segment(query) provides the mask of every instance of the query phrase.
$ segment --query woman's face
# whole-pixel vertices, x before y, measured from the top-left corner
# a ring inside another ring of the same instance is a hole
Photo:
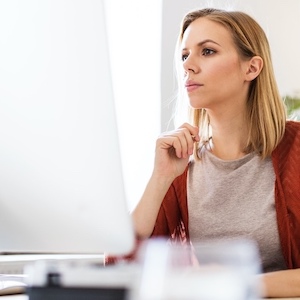
[[[230,33],[225,27],[204,17],[201,17],[191,23],[184,33],[181,45],[181,49],[182,61],[185,74],[184,79],[185,89],[188,95],[190,101],[190,105],[194,108],[219,109],[225,109],[234,106],[245,105],[249,86],[249,82],[245,80],[245,76],[248,66],[246,61],[242,61],[239,56]]]

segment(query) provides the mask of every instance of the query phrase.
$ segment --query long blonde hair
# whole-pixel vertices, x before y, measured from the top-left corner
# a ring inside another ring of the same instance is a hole
[[[178,51],[183,38],[184,32],[191,23],[198,18],[203,17],[222,25],[230,31],[235,45],[239,54],[242,59],[249,59],[255,56],[260,56],[263,60],[264,64],[263,68],[257,78],[252,81],[249,90],[247,105],[247,119],[249,130],[245,151],[247,153],[254,151],[258,153],[262,158],[269,156],[278,144],[284,135],[286,119],[286,108],[278,90],[271,59],[271,54],[268,40],[261,26],[251,17],[245,13],[237,11],[226,11],[218,9],[208,8],[190,12],[183,18],[177,44]],[[194,125],[199,126],[200,130],[201,141],[195,145],[195,156],[199,158],[197,155],[199,144],[204,144],[210,139],[209,122],[209,117],[205,109],[196,109],[189,107],[190,113],[190,120]],[[177,68],[179,86],[183,85],[179,78],[181,78],[182,69]],[[178,63],[181,60],[177,59]]]

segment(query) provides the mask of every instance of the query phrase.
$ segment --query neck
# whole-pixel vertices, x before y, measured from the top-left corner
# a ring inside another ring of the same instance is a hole
[[[225,160],[232,160],[237,159],[242,157],[246,154],[245,149],[248,133],[247,123],[245,119],[244,114],[236,115],[234,117],[220,118],[220,116],[217,118],[210,114],[210,122],[212,133],[212,142],[211,149],[212,153],[218,157]]]

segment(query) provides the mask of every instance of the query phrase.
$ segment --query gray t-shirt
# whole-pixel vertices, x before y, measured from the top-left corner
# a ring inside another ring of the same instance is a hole
[[[274,191],[275,183],[275,176],[271,159],[267,158],[263,160],[257,155],[250,153],[239,159],[233,160],[221,160],[203,147],[201,151],[201,161],[191,161],[191,166],[188,175],[188,184],[187,193],[188,197],[189,227],[191,241],[196,242],[206,239],[214,238],[223,239],[242,237],[250,238],[257,242],[260,253],[263,271],[265,272],[286,269],[280,245],[276,216]]]

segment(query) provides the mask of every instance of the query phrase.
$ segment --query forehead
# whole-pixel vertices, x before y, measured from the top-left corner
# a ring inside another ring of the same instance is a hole
[[[222,46],[233,46],[233,41],[232,36],[230,32],[226,27],[219,23],[211,20],[205,17],[200,17],[194,21],[188,26],[183,35],[182,42],[182,46],[189,46],[189,44],[198,43],[204,40],[212,40]]]

